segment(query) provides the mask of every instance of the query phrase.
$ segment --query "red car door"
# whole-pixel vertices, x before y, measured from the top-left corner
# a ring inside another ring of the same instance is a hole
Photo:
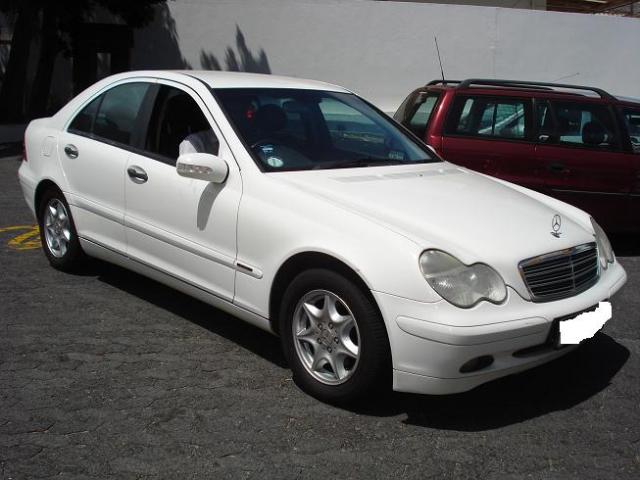
[[[446,123],[442,140],[442,153],[445,159],[459,165],[540,191],[544,191],[545,184],[535,160],[535,146],[531,137],[532,117],[532,104],[529,98],[465,94],[456,96],[450,113]]]
[[[608,231],[621,231],[629,226],[629,196],[635,173],[630,152],[626,152],[610,106],[600,102],[565,100],[537,101],[536,114],[539,142],[535,148],[536,160],[544,169],[544,176],[550,195],[587,211]]]

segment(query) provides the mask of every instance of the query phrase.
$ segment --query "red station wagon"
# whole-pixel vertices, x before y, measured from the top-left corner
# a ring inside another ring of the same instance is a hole
[[[447,160],[468,168],[513,182],[563,200],[588,212],[606,229],[612,232],[640,232],[640,102],[617,98],[601,89],[581,86],[507,80],[488,80],[471,79],[463,81],[436,80],[411,92],[393,116]]]

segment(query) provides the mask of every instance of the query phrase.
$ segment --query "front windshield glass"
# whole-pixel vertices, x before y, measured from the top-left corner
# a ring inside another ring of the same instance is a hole
[[[248,89],[219,89],[214,92],[240,136],[264,171],[278,171],[343,168],[421,163],[439,161],[428,149],[412,138],[387,117],[353,94],[313,90],[252,88]]]

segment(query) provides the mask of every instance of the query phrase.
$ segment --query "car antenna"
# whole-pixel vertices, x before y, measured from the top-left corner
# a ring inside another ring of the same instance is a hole
[[[441,58],[438,44],[437,40],[437,36],[434,36],[434,39],[438,57],[441,73],[443,83],[445,83],[445,77]]]

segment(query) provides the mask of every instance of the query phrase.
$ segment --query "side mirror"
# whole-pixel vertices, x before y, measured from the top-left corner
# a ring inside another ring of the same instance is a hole
[[[189,153],[178,156],[176,167],[177,172],[180,176],[197,179],[219,184],[224,183],[228,177],[229,171],[229,167],[225,160],[215,155],[204,153]]]

